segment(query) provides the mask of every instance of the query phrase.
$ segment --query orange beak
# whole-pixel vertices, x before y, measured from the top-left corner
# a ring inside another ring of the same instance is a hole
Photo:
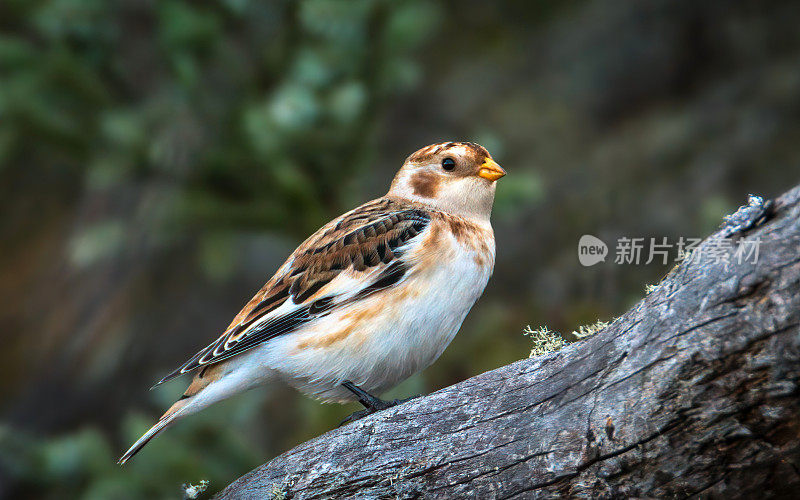
[[[478,174],[479,176],[489,180],[490,181],[495,181],[506,175],[505,170],[491,158],[487,158],[480,168]]]

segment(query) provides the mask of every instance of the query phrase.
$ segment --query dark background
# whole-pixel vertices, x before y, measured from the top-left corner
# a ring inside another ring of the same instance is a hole
[[[494,217],[497,242],[496,274],[450,348],[435,365],[392,392],[396,396],[427,392],[527,356],[531,343],[521,332],[529,324],[568,333],[582,325],[612,318],[636,302],[673,264],[614,265],[614,245],[619,237],[696,237],[708,234],[751,193],[776,196],[800,178],[800,3],[788,1],[604,0],[590,1],[283,1],[1,0],[0,17],[0,498],[177,498],[181,483],[208,479],[213,492],[256,465],[331,428],[358,406],[322,405],[277,385],[228,400],[167,430],[123,469],[115,465],[116,459],[185,388],[186,379],[149,392],[150,385],[213,339],[302,239],[332,217],[384,192],[405,157],[421,146],[447,140],[472,140],[485,145],[510,174],[499,183]],[[576,242],[585,233],[607,241],[612,256],[592,268],[579,265]]]

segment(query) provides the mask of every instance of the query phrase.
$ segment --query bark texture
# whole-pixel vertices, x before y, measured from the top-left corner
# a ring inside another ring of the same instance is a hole
[[[293,449],[240,478],[219,494],[218,498],[474,498],[629,497],[794,498],[800,491],[800,264],[800,186],[778,199],[773,206],[741,209],[725,227],[704,241],[693,258],[680,264],[636,306],[596,335],[547,356],[519,361],[330,432]],[[760,240],[758,258],[737,258],[736,252]]]

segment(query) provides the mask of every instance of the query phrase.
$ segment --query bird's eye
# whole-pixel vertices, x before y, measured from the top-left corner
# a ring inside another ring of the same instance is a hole
[[[451,158],[445,158],[442,162],[442,168],[447,171],[452,171],[455,167],[455,161]]]

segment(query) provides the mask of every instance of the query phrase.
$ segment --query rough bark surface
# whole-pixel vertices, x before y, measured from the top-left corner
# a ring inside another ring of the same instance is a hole
[[[627,497],[796,498],[800,488],[800,233],[800,186],[777,200],[771,215],[762,217],[761,209],[739,210],[738,218],[706,240],[693,258],[676,267],[652,293],[597,335],[546,356],[519,361],[330,432],[293,449],[240,478],[219,494],[219,498],[476,498]],[[760,241],[757,262],[751,257],[739,259],[735,255],[756,239]]]

